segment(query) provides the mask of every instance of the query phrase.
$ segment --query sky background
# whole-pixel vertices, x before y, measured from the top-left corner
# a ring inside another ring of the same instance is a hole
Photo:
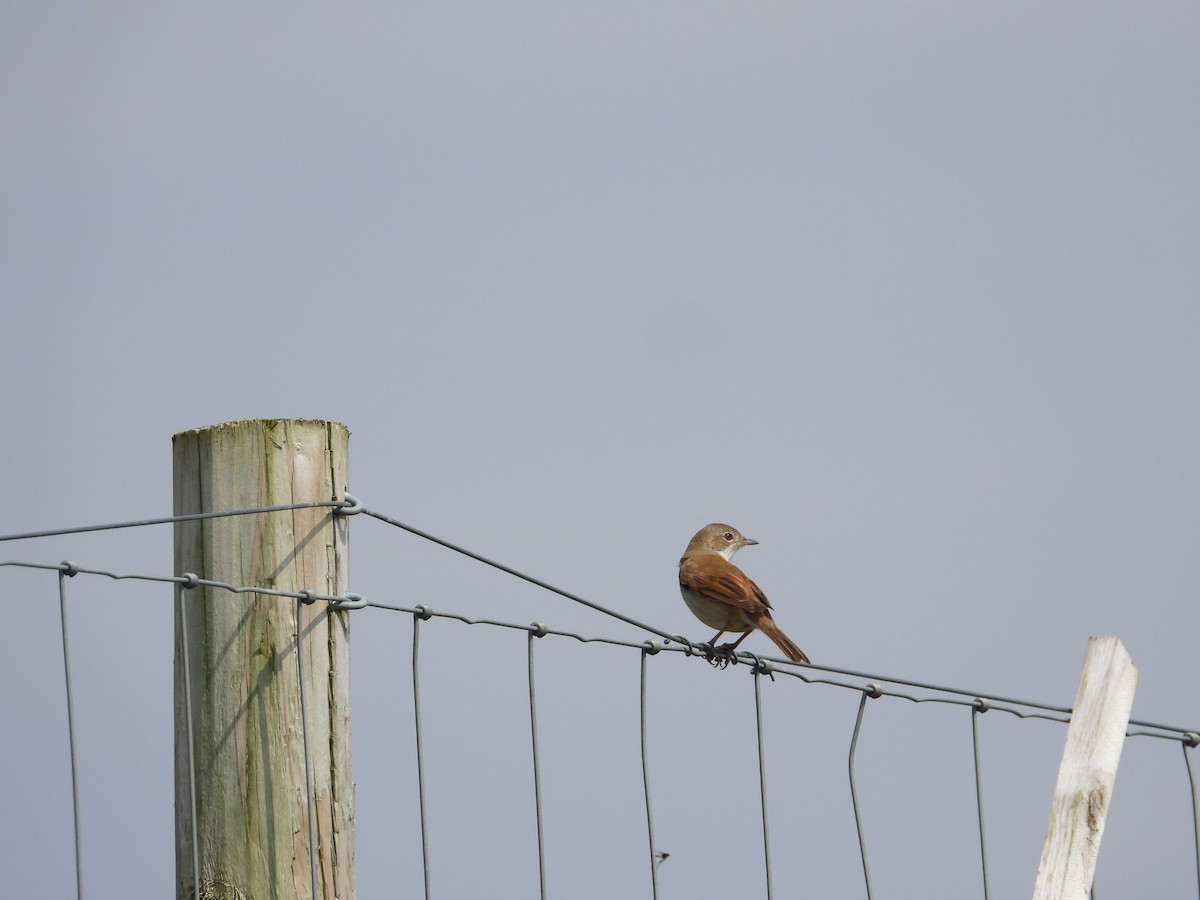
[[[369,506],[671,632],[709,639],[677,595],[675,563],[691,535],[708,521],[727,521],[762,543],[737,558],[773,601],[781,624],[816,663],[1070,706],[1088,635],[1119,635],[1141,671],[1133,716],[1193,728],[1200,724],[1195,643],[1200,621],[1200,298],[1200,9],[1193,3],[454,3],[180,6],[5,3],[0,40],[0,355],[7,472],[0,534],[170,514],[172,433],[234,419],[331,418],[351,428],[350,489]],[[92,897],[169,896],[173,887],[171,591],[92,578],[69,583],[78,714],[85,890]],[[531,897],[537,886],[523,634],[434,621],[421,630],[434,896]],[[649,896],[638,733],[638,652],[547,637],[537,645],[549,888],[555,897]],[[650,661],[651,773],[663,897],[763,895],[752,678],[665,653]],[[877,897],[981,897],[968,711],[883,698],[868,705],[859,751],[860,798]],[[73,897],[71,811],[55,575],[2,568],[0,865],[13,896]],[[845,765],[859,694],[785,679],[764,686],[775,896],[864,896]],[[420,888],[409,672],[411,617],[369,610],[352,614],[358,896],[413,896]],[[351,589],[377,600],[639,640],[636,630],[362,517],[353,523]],[[1197,890],[1190,797],[1177,742],[1128,741],[1099,861],[1097,896],[1181,896]],[[1029,896],[1066,728],[996,714],[980,719],[993,897]],[[170,527],[0,544],[0,558],[171,575]],[[742,647],[774,653],[754,635]]]

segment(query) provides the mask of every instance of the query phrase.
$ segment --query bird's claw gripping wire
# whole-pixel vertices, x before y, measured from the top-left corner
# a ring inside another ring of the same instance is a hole
[[[733,644],[729,643],[725,643],[715,647],[707,645],[710,649],[705,655],[709,662],[715,667],[722,670],[732,663],[736,665],[738,661]]]

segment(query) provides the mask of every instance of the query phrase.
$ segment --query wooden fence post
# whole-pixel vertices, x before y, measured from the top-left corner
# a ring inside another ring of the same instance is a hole
[[[176,859],[178,900],[246,900],[353,899],[354,801],[350,756],[348,612],[332,610],[324,600],[301,606],[292,598],[201,587],[179,589],[175,633]],[[348,430],[339,423],[303,420],[249,420],[186,431],[172,438],[175,515],[340,499],[347,488]],[[328,506],[179,523],[175,527],[175,572],[231,584],[338,595],[348,590],[348,522]],[[311,835],[301,700],[303,687],[317,835]],[[310,843],[315,840],[316,888],[311,875]],[[305,672],[301,683],[297,665],[298,651]],[[185,690],[184,659],[192,691]]]
[[[1034,900],[1085,900],[1091,888],[1098,852],[1131,711],[1138,673],[1123,645],[1117,637],[1091,637],[1089,642],[1054,794],[1048,828],[1033,894]]]

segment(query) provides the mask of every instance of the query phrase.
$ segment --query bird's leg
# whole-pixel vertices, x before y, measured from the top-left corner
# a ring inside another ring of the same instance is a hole
[[[735,650],[740,644],[740,643],[746,639],[753,629],[750,629],[743,633],[729,648],[730,651]]]
[[[726,663],[734,657],[734,653],[742,641],[750,634],[753,628],[743,633],[736,641],[731,644],[725,644],[715,648],[716,653],[724,656]]]

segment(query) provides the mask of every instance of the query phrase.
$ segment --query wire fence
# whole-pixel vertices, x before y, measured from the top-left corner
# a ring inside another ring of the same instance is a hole
[[[753,677],[762,858],[768,900],[774,897],[761,680],[782,678],[849,691],[858,696],[857,713],[848,743],[847,777],[867,900],[874,898],[856,768],[859,739],[869,701],[887,696],[917,704],[942,704],[970,709],[975,800],[982,893],[985,900],[991,897],[978,720],[986,712],[1004,713],[1019,718],[1069,723],[1070,708],[904,678],[813,664],[804,665],[743,650],[725,655],[710,645],[665,631],[562,589],[363,506],[349,494],[346,500],[264,507],[67,528],[0,536],[0,542],[224,517],[274,513],[303,508],[328,507],[336,515],[364,515],[434,543],[660,638],[636,641],[551,628],[541,622],[522,624],[434,609],[428,605],[405,606],[373,600],[359,594],[329,595],[306,590],[292,591],[206,580],[190,572],[173,575],[123,574],[70,562],[42,563],[14,560],[0,561],[0,566],[49,571],[57,575],[72,792],[76,887],[80,899],[84,893],[78,765],[76,755],[76,718],[68,621],[68,580],[83,576],[175,585],[180,604],[185,592],[201,587],[293,600],[296,608],[296,663],[301,695],[301,733],[304,744],[309,835],[317,834],[314,800],[300,620],[301,605],[323,602],[338,610],[374,609],[380,614],[410,615],[415,760],[425,897],[432,898],[430,843],[422,720],[420,624],[436,618],[485,628],[515,630],[527,634],[527,671],[533,795],[537,836],[537,862],[540,897],[547,897],[546,852],[534,646],[546,636],[608,645],[639,653],[639,740],[643,786],[649,889],[655,900],[660,896],[658,866],[668,855],[658,849],[653,812],[647,705],[649,659],[661,653],[675,653],[723,666],[747,666]],[[1200,891],[1200,802],[1192,756],[1200,741],[1200,729],[1131,719],[1126,737],[1179,743],[1183,752],[1186,789],[1190,793],[1198,895]],[[192,697],[185,617],[181,615],[184,693],[187,703]],[[317,840],[308,840],[312,896],[317,899]],[[188,764],[192,804],[195,809],[196,781],[189,731]],[[192,833],[194,883],[200,885],[199,839]],[[187,716],[189,729],[193,718],[189,704]]]

